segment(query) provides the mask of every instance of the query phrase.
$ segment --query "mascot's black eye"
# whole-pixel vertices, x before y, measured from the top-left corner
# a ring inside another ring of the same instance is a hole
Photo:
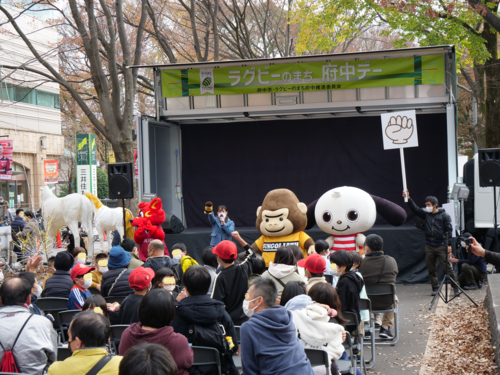
[[[326,211],[324,212],[322,217],[324,222],[327,223],[331,222],[332,218],[332,216],[330,212],[328,211]]]
[[[348,220],[352,222],[354,222],[358,220],[359,216],[358,212],[355,210],[349,210],[346,215]]]
[[[266,219],[266,222],[269,222],[269,219]]]
[[[278,220],[283,221],[283,218],[282,217]]]

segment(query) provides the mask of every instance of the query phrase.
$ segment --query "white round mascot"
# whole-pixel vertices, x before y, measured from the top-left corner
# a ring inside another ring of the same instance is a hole
[[[364,232],[372,228],[376,221],[378,212],[386,221],[395,226],[402,225],[406,219],[406,213],[403,208],[385,199],[371,195],[359,188],[343,186],[333,189],[323,194],[319,199],[308,206],[308,229],[316,223],[321,230],[331,235],[326,240],[329,244],[332,251],[342,250],[364,252],[363,246],[365,241]]]

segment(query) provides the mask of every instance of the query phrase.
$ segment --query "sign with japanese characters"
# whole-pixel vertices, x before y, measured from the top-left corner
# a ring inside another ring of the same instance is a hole
[[[78,134],[76,137],[76,150],[77,172],[77,192],[82,194],[87,191],[96,195],[97,195],[97,166],[96,143],[96,139],[94,134]]]
[[[223,95],[257,93],[268,93],[331,90],[376,87],[383,87],[428,84],[442,84],[444,80],[444,55],[430,55],[388,59],[302,63],[202,69],[166,69],[161,71],[162,89],[162,97],[173,97],[211,95]]]
[[[0,180],[11,180],[12,178],[13,141],[14,140],[1,140],[0,143]]]

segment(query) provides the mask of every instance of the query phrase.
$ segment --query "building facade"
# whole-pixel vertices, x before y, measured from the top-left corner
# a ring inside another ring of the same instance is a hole
[[[44,160],[58,159],[64,152],[64,139],[61,133],[61,117],[59,105],[59,84],[48,81],[45,77],[29,71],[30,68],[50,74],[42,65],[38,63],[29,49],[10,24],[6,22],[0,31],[0,139],[13,139],[13,154],[12,181],[0,180],[0,195],[13,207],[19,207],[37,210],[40,206],[40,188],[45,186],[44,179]],[[58,35],[55,28],[49,27],[46,21],[51,16],[50,11],[39,11],[22,14],[17,20],[18,24],[36,49],[54,68],[58,69]],[[7,19],[1,13],[0,22],[4,23]],[[13,6],[11,14],[15,16],[18,10]]]

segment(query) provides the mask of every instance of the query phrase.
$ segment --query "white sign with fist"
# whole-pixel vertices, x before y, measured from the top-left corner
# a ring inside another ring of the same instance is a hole
[[[416,118],[416,114],[414,110],[409,111],[404,111],[381,114],[383,140],[384,150],[412,147],[418,147],[418,139]]]

